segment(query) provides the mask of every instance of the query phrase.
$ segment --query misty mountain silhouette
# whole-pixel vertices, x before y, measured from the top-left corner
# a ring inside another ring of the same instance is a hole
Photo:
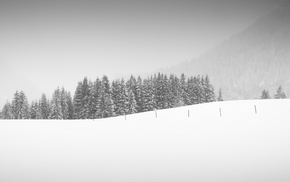
[[[269,14],[260,18],[252,25],[242,32],[235,35],[201,56],[189,62],[185,62],[177,66],[162,71],[169,73],[171,72],[179,74],[183,72],[188,75],[195,75],[199,74],[203,75],[208,74],[217,91],[220,86],[223,90],[225,99],[251,99],[260,97],[263,89],[268,89],[272,97],[275,93],[280,84],[285,92],[290,95],[290,4],[288,0],[282,7],[276,9]]]

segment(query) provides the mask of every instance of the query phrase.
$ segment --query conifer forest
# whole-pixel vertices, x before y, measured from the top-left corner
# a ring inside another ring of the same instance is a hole
[[[78,82],[74,95],[63,88],[56,88],[50,100],[44,93],[39,100],[35,100],[30,103],[23,91],[16,91],[12,102],[7,102],[3,108],[1,114],[1,119],[51,119],[55,120],[78,119],[90,119],[105,118],[117,116],[170,108],[216,101],[214,89],[211,84],[208,76],[192,76],[187,78],[184,74],[177,76],[172,74],[168,76],[165,74],[158,73],[143,80],[139,75],[136,79],[133,75],[127,80],[121,79],[110,81],[106,75],[91,82],[86,76],[82,81]],[[222,94],[220,89],[217,100],[222,101]]]

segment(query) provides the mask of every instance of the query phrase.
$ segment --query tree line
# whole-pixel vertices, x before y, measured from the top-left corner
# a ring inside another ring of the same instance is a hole
[[[113,80],[111,84],[108,77],[104,75],[101,79],[98,78],[92,82],[85,77],[82,81],[78,82],[74,95],[62,88],[57,88],[54,92],[50,100],[43,93],[40,99],[34,101],[29,104],[25,93],[22,91],[15,93],[12,102],[7,102],[2,109],[1,116],[2,119],[88,119],[105,118],[123,115],[163,109],[203,103],[216,101],[213,85],[212,87],[208,76],[193,76],[187,78],[183,73],[178,77],[172,74],[169,77],[165,74],[158,73],[143,80],[139,75],[136,79],[133,75],[127,80],[121,79]],[[219,90],[218,100],[222,100],[221,90]]]
[[[272,97],[275,99],[283,99],[287,98],[286,94],[283,90],[281,86],[279,86],[279,89],[278,87],[276,94]],[[260,98],[263,99],[271,99],[271,97],[269,93],[269,91],[264,89],[262,92],[262,94]]]

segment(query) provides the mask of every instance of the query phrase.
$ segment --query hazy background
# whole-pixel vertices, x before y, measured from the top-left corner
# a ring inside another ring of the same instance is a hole
[[[218,44],[232,35],[241,31],[253,23],[261,16],[269,12],[282,1],[264,0],[211,0],[171,1],[167,0],[145,1],[74,1],[10,1],[1,0],[0,5],[0,104],[1,109],[7,100],[11,101],[16,90],[23,90],[28,97],[29,101],[40,98],[41,93],[46,93],[49,98],[56,86],[63,86],[68,90],[74,93],[77,82],[85,76],[94,79],[105,74],[111,79],[119,78],[131,74],[142,74],[190,60]]]

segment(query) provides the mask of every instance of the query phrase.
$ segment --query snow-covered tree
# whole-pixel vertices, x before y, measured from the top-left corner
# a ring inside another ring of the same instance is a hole
[[[172,108],[173,107],[179,107],[183,105],[182,97],[181,92],[179,78],[176,76],[172,74],[171,74],[169,78],[169,85],[171,93],[172,94],[170,99],[171,101]]]
[[[61,119],[68,119],[69,115],[69,109],[67,97],[67,93],[63,87],[60,92],[60,102],[61,110],[63,118]]]
[[[82,103],[81,107],[80,116],[81,119],[85,119],[89,118],[89,99],[91,98],[90,93],[90,88],[89,83],[87,77],[85,77],[82,84],[82,100],[81,104]]]
[[[49,105],[49,101],[47,99],[45,94],[42,94],[39,104],[39,106],[41,114],[42,119],[48,119],[50,112]]]
[[[271,98],[269,93],[267,89],[266,91],[265,88],[262,92],[261,100],[262,99],[270,99]]]
[[[19,94],[17,90],[14,97],[14,98],[12,102],[12,114],[14,119],[29,119],[30,117],[29,106],[28,101],[23,91],[20,91]]]
[[[49,119],[54,119],[59,120],[63,119],[63,115],[61,105],[61,101],[60,90],[58,87],[53,94],[51,102],[51,111],[49,117]]]
[[[198,102],[197,96],[198,92],[199,88],[198,90],[198,85],[196,83],[196,78],[190,77],[187,82],[188,82],[187,88],[188,94],[189,95],[190,105],[197,104]]]
[[[19,93],[17,90],[16,93],[15,92],[14,97],[12,101],[12,107],[11,105],[12,111],[13,120],[14,119],[21,119],[21,115],[20,117],[21,113],[20,114],[21,107],[20,102]]]
[[[126,88],[124,79],[120,80],[122,81],[117,81],[115,84],[115,88],[116,86],[114,93],[115,100],[114,101],[114,109],[116,116],[118,116],[126,114],[127,107],[126,109],[128,97],[126,92]]]
[[[287,98],[285,92],[283,91],[281,86],[279,86],[279,87],[276,94],[274,96],[275,99],[283,99]]]
[[[38,119],[37,116],[38,118],[38,114],[39,110],[37,101],[32,101],[31,105],[30,106],[30,119]]]
[[[181,74],[180,79],[180,88],[179,86],[180,91],[179,92],[181,93],[181,97],[183,105],[190,105],[190,99],[189,97],[187,83],[186,78],[184,74]]]
[[[79,82],[77,87],[75,93],[73,101],[74,109],[74,119],[79,119],[81,118],[82,102],[82,82]]]
[[[143,108],[142,112],[151,111],[157,108],[157,105],[155,99],[155,89],[153,84],[153,80],[152,78],[148,79],[144,79],[143,83],[142,96],[142,108]]]
[[[135,99],[135,94],[134,96],[133,90],[129,89],[128,94],[128,102],[127,109],[128,107],[127,114],[133,114],[137,112],[136,107],[137,107],[137,103]]]
[[[93,85],[92,93],[93,93],[91,100],[91,105],[89,113],[91,119],[98,118],[100,117],[99,110],[99,103],[101,91],[101,80],[98,78],[97,78]]]
[[[98,107],[99,111],[98,111],[100,119],[101,118],[106,118],[114,116],[114,105],[113,103],[111,94],[112,94],[111,88],[108,77],[104,75],[102,79],[101,87],[100,96],[98,103]]]
[[[208,75],[207,74],[204,80],[204,100],[207,104],[207,102],[211,102],[215,101],[215,98],[214,89],[212,85],[210,83]]]
[[[134,93],[136,102],[137,103],[137,107],[136,108],[137,112],[142,112],[143,110],[143,101],[142,97],[144,96],[142,96],[143,90],[143,81],[141,77],[139,76],[138,76],[136,84],[136,93]]]
[[[8,101],[4,106],[1,113],[1,118],[4,119],[13,119],[12,107],[10,103]]]
[[[67,119],[71,119],[70,120],[74,118],[74,108],[72,99],[71,94],[70,92],[66,92],[66,98],[68,109],[68,114]]]
[[[224,101],[223,98],[222,91],[220,87],[219,90],[217,101]]]

